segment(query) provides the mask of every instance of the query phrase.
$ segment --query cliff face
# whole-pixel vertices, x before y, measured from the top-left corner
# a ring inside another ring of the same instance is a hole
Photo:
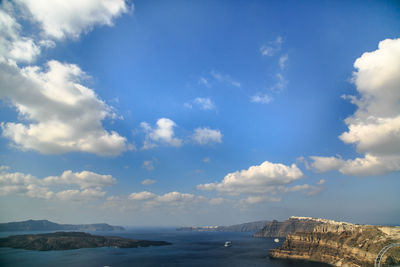
[[[307,231],[297,232],[287,235],[286,239],[281,248],[270,250],[270,256],[274,258],[297,259],[323,262],[337,266],[350,267],[373,266],[374,261],[379,251],[388,244],[400,242],[400,228],[396,227],[383,227],[367,225],[358,225],[347,223],[324,220],[319,220],[320,224],[316,225],[312,231]],[[387,254],[384,261],[394,263],[400,262],[400,250],[392,249]]]
[[[29,220],[27,221],[16,222],[2,223],[0,225],[0,231],[43,231],[64,230],[87,231],[105,231],[120,230],[124,230],[124,228],[119,226],[113,226],[106,224],[82,224],[78,225],[68,224],[60,224],[48,221],[49,220]]]
[[[300,219],[300,217],[290,217],[289,219],[283,222],[279,222],[275,220],[265,226],[260,230],[254,234],[254,237],[285,237],[289,234],[296,232],[309,232],[313,231],[314,227],[318,225],[322,224],[322,222],[310,219]]]

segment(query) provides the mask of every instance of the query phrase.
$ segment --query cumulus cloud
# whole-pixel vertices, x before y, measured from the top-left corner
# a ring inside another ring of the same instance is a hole
[[[274,192],[277,188],[277,186],[287,185],[303,177],[303,174],[299,168],[294,164],[288,166],[278,163],[273,163],[266,161],[259,165],[252,166],[246,170],[237,171],[226,175],[223,180],[219,183],[218,182],[205,184],[201,184],[196,187],[200,190],[215,190],[223,194],[238,195],[248,193],[252,194],[257,193]]]
[[[196,128],[194,131],[193,137],[192,137],[195,142],[201,145],[217,143],[221,143],[222,141],[222,134],[219,130],[215,130],[207,128]]]
[[[102,190],[103,186],[108,186],[116,183],[116,179],[109,175],[101,175],[93,172],[85,171],[73,173],[72,171],[68,170],[63,172],[62,176],[51,176],[41,179],[31,175],[18,172],[7,172],[7,168],[0,170],[0,195],[20,195],[33,198],[54,199],[66,200],[83,201],[95,200],[103,197],[107,193]],[[77,186],[81,189],[66,189],[56,192],[52,187],[60,188],[60,185]]]
[[[172,146],[178,147],[182,145],[182,141],[178,138],[175,137],[174,128],[177,124],[175,122],[167,118],[159,118],[156,123],[156,127],[152,127],[147,122],[143,122],[140,124],[142,129],[145,131],[146,135],[143,147],[143,149],[150,149],[155,147],[159,144],[164,144]]]
[[[0,98],[15,107],[22,122],[1,122],[2,136],[10,139],[15,147],[24,150],[35,150],[45,154],[57,154],[74,151],[88,152],[100,155],[116,155],[128,149],[133,149],[132,145],[127,144],[126,138],[113,131],[109,132],[102,127],[102,121],[106,118],[117,118],[112,108],[98,98],[92,89],[84,86],[82,82],[89,78],[77,65],[63,63],[53,60],[48,61],[44,67],[35,66],[19,67],[19,63],[32,63],[41,52],[41,48],[47,48],[54,47],[55,43],[47,38],[41,39],[39,35],[35,36],[35,40],[29,37],[23,36],[23,28],[16,19],[16,14],[23,17],[30,13],[34,21],[46,9],[46,15],[41,18],[46,20],[57,17],[58,22],[51,23],[53,27],[70,27],[70,23],[80,24],[79,19],[69,20],[72,6],[76,17],[80,17],[79,8],[89,10],[94,6],[99,5],[115,9],[115,16],[119,12],[114,4],[120,5],[116,2],[87,1],[50,1],[28,1],[20,0],[15,2],[3,1],[0,5],[0,78],[1,82]],[[39,24],[47,29],[47,22],[39,21]],[[94,20],[91,26],[102,22]],[[99,13],[95,11],[89,13],[95,15]],[[32,24],[33,29],[38,24]]]
[[[32,62],[40,53],[40,47],[34,43],[33,39],[26,37],[21,36],[22,27],[11,14],[15,12],[14,11],[11,4],[5,1],[0,4],[0,62],[5,62],[9,61],[16,62]]]
[[[128,11],[128,7],[125,0],[88,0],[84,1],[76,0],[71,0],[67,1],[61,0],[54,0],[50,1],[44,0],[18,0],[16,3],[27,10],[30,15],[30,19],[38,23],[40,26],[44,35],[54,38],[59,39],[66,37],[78,38],[81,34],[89,31],[96,25],[106,25],[111,26],[113,23],[113,19],[117,17],[123,13]]]
[[[146,191],[138,192],[131,193],[128,197],[129,200],[140,201],[144,206],[146,208],[158,206],[165,206],[183,207],[187,205],[198,204],[204,204],[219,205],[225,202],[225,199],[221,198],[209,198],[201,196],[197,196],[192,194],[187,193],[183,193],[175,191],[166,193],[161,195],[158,195],[154,193]]]
[[[310,158],[314,161],[311,163],[311,167],[318,172],[325,172],[339,169],[342,165],[343,167],[344,162],[345,161],[340,158],[334,157],[325,157],[311,156]]]
[[[111,185],[116,183],[116,179],[110,175],[102,175],[92,172],[88,171],[76,172],[75,173],[69,170],[63,172],[61,176],[50,176],[43,179],[42,183],[46,185],[59,184],[69,185],[73,184],[77,185],[82,189],[103,187]]]
[[[155,194],[147,191],[144,191],[136,193],[131,193],[128,198],[131,200],[147,200],[156,198],[158,196]]]
[[[158,181],[151,179],[146,179],[142,181],[141,184],[144,185],[150,185],[155,183]]]
[[[26,122],[17,123],[13,122],[1,123],[2,135],[11,140],[17,148],[24,150],[35,150],[45,154],[57,154],[74,151],[88,152],[100,155],[116,155],[132,147],[127,144],[126,138],[113,131],[109,132],[104,129],[101,122],[107,117],[112,118],[116,116],[111,107],[97,97],[93,90],[81,84],[82,80],[87,79],[87,75],[76,65],[61,63],[55,60],[47,62],[46,69],[35,67],[27,67],[20,69],[18,67],[0,62],[0,80],[2,80],[0,98],[9,100],[16,108],[20,116]]]
[[[149,211],[166,212],[170,214],[176,214],[177,211],[182,212],[186,210],[196,210],[203,209],[208,210],[211,205],[215,206],[224,204],[225,203],[232,203],[233,201],[219,197],[217,198],[210,198],[187,193],[183,193],[175,191],[159,195],[148,191],[144,191],[138,192],[131,193],[128,197],[120,196],[112,196],[107,198],[102,208],[107,208],[117,209],[123,212],[128,210],[143,211]]]
[[[364,155],[360,157],[343,161],[329,157],[325,159],[317,157],[315,163],[316,166],[320,166],[322,161],[334,163],[331,168],[336,167],[341,173],[349,175],[377,175],[400,170],[400,62],[400,39],[387,39],[380,42],[377,50],[365,53],[355,61],[354,66],[356,70],[353,74],[352,80],[360,96],[343,96],[357,106],[356,112],[345,120],[349,130],[343,133],[338,137],[345,143],[355,145],[357,152]]]
[[[58,199],[66,201],[78,201],[76,202],[83,201],[90,201],[99,199],[105,196],[106,192],[103,191],[97,188],[89,188],[91,189],[77,190],[67,190],[61,191],[55,194]]]

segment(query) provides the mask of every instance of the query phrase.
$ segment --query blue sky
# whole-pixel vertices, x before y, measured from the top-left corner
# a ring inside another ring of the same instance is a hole
[[[398,224],[400,198],[396,190],[399,186],[400,154],[400,5],[395,1],[219,1],[139,1],[109,0],[81,2],[45,1],[21,0],[16,2],[2,1],[0,12],[0,117],[1,124],[0,153],[0,221],[7,221],[44,218],[64,223],[105,222],[126,225],[224,225],[262,219],[284,219],[292,215],[320,217],[361,223]]]

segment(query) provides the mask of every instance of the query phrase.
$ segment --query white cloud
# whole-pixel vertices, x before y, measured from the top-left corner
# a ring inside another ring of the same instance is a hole
[[[2,1],[0,5],[0,79],[2,83],[0,98],[12,104],[18,112],[20,117],[24,122],[1,122],[2,136],[10,139],[15,147],[24,150],[36,150],[44,154],[56,154],[74,151],[88,152],[100,155],[116,155],[128,149],[133,149],[133,146],[126,143],[126,139],[115,132],[109,132],[102,127],[102,122],[106,117],[117,118],[112,108],[99,99],[92,89],[86,87],[81,83],[89,77],[76,65],[63,63],[53,60],[47,62],[44,68],[36,66],[31,66],[20,68],[17,64],[21,62],[32,63],[41,52],[41,48],[51,48],[56,45],[53,41],[38,34],[34,34],[34,39],[22,35],[23,31],[21,24],[15,19],[16,14],[24,19],[28,16],[36,22],[31,25],[34,29],[37,25],[43,28],[47,34],[52,33],[48,29],[58,29],[60,34],[77,37],[82,31],[86,31],[96,24],[104,24],[111,25],[112,19],[127,9],[124,1],[105,0],[101,1],[43,1],[19,0],[14,2]]]
[[[61,0],[54,0],[50,1],[44,0],[18,0],[15,2],[29,11],[32,20],[38,22],[45,35],[58,39],[61,39],[67,37],[78,38],[81,34],[89,31],[96,25],[106,25],[111,26],[113,23],[113,19],[117,17],[123,13],[128,11],[128,7],[125,0],[87,0],[83,1],[79,0],[71,0],[67,1]]]
[[[256,94],[258,95],[254,95],[250,97],[250,101],[254,103],[266,104],[270,103],[273,99],[273,97],[272,97],[267,94]]]
[[[317,185],[321,185],[325,184],[326,180],[324,179],[320,179],[317,183]]]
[[[287,86],[288,82],[285,78],[282,73],[277,73],[276,76],[278,80],[274,86],[273,89],[276,89],[281,90],[285,88]]]
[[[278,36],[275,40],[268,43],[268,45],[263,45],[260,47],[260,51],[261,55],[266,56],[272,56],[277,52],[281,50],[281,46],[283,42],[282,37],[280,36]]]
[[[342,173],[346,175],[359,176],[366,176],[383,174],[392,171],[400,171],[400,157],[396,156],[386,156],[382,157],[376,156],[369,154],[365,154],[365,157],[346,160],[342,160],[341,158],[331,157],[317,157],[313,156],[309,158],[315,161],[311,164],[314,170],[318,172],[324,172],[332,170],[337,170]]]
[[[199,82],[201,84],[205,85],[206,87],[210,87],[211,86],[209,82],[206,78],[202,77],[200,77]]]
[[[15,195],[15,194],[33,198],[54,199],[54,198],[62,200],[86,201],[102,198],[106,193],[102,191],[102,187],[114,184],[117,181],[110,175],[102,175],[87,171],[83,171],[79,173],[74,173],[70,170],[64,171],[61,176],[50,176],[43,179],[38,179],[37,177],[27,174],[16,172],[11,173],[6,171],[8,169],[2,169],[0,172],[0,195]],[[51,187],[55,186],[59,189],[60,185],[76,185],[80,187],[80,189],[67,189],[56,192]]]
[[[201,109],[206,110],[211,110],[215,108],[215,106],[211,99],[209,98],[204,98],[198,97],[194,99],[194,103],[200,106]]]
[[[250,196],[244,199],[241,199],[239,202],[240,205],[249,205],[266,202],[280,202],[281,200],[281,198],[277,197],[257,196]]]
[[[286,185],[303,177],[303,174],[299,168],[294,164],[287,166],[282,164],[265,161],[260,165],[252,166],[248,169],[227,174],[220,184],[219,182],[198,185],[197,188],[201,190],[216,190],[221,193],[233,195],[237,195],[245,193],[262,193],[276,191],[277,186]]]
[[[281,70],[285,69],[288,59],[288,54],[286,54],[282,55],[279,59],[279,65]]]
[[[157,201],[161,202],[174,203],[187,202],[191,202],[195,200],[195,196],[192,194],[182,193],[178,192],[174,191],[176,192],[170,192],[163,195],[157,197]]]
[[[17,123],[13,122],[1,123],[3,137],[9,138],[17,148],[24,150],[36,150],[44,154],[57,154],[74,151],[88,152],[100,155],[117,155],[132,147],[126,143],[126,138],[113,131],[109,132],[104,129],[101,122],[107,117],[113,118],[116,116],[111,107],[98,98],[94,91],[81,84],[82,80],[87,79],[87,75],[76,65],[70,64],[64,64],[53,60],[46,63],[46,70],[36,67],[19,68],[5,63],[0,63],[0,80],[2,80],[2,89],[0,93],[0,98],[7,99],[15,106],[20,116],[27,123]]]
[[[145,131],[146,135],[143,147],[143,149],[150,149],[155,147],[159,144],[166,144],[172,146],[178,147],[182,145],[182,141],[174,136],[175,135],[174,131],[174,127],[176,127],[176,123],[168,118],[160,118],[156,123],[156,128],[151,127],[148,123],[144,122],[140,124],[142,129]]]
[[[112,196],[107,198],[102,208],[110,209],[109,208],[121,210],[122,212],[127,211],[146,212],[150,211],[155,212],[159,212],[171,214],[175,214],[178,212],[184,212],[189,210],[193,211],[194,210],[199,211],[200,209],[209,211],[210,205],[215,206],[233,201],[226,199],[220,197],[216,198],[209,198],[202,196],[198,196],[191,194],[174,191],[159,195],[146,191],[134,192],[127,197],[121,196]]]
[[[342,174],[357,176],[362,176],[377,175],[387,173],[393,171],[400,171],[400,156],[375,156],[370,154],[366,154],[364,158],[358,158],[347,160],[343,166],[339,170]]]
[[[56,193],[56,197],[61,200],[68,201],[76,201],[78,202],[83,201],[87,201],[96,200],[101,198],[105,196],[105,192],[95,188],[89,188],[91,189],[77,190],[66,190]]]
[[[211,161],[209,157],[205,157],[203,160],[204,163],[209,163]]]
[[[146,179],[142,181],[141,184],[144,185],[150,185],[155,183],[158,181],[151,179]]]
[[[131,200],[140,200],[138,201],[153,199],[157,197],[157,195],[153,193],[147,191],[144,191],[136,193],[131,193],[128,198]]]
[[[149,161],[144,161],[142,165],[142,167],[149,171],[155,170],[154,169],[154,164],[152,160],[147,160]]]
[[[71,184],[79,185],[82,189],[102,187],[111,185],[116,183],[116,179],[110,175],[102,175],[92,172],[88,171],[76,172],[74,173],[70,170],[62,172],[64,173],[60,176],[50,176],[43,179],[42,183],[47,185],[58,184],[62,184],[66,185]]]
[[[196,97],[192,102],[188,103],[184,103],[184,107],[185,107],[192,110],[193,106],[197,106],[201,109],[206,110],[211,110],[215,109],[215,105],[211,99],[210,98],[206,98]]]
[[[345,161],[340,158],[334,157],[327,157],[311,156],[310,158],[314,161],[311,163],[311,167],[318,172],[325,172],[339,169],[342,165],[343,167],[344,162]]]
[[[221,143],[222,141],[222,134],[219,130],[215,130],[207,128],[196,128],[194,131],[193,137],[192,137],[195,142],[202,145],[216,143]]]
[[[201,196],[197,196],[192,194],[186,193],[181,193],[176,191],[170,192],[160,195],[155,194],[151,192],[145,191],[140,192],[135,192],[129,195],[128,198],[129,200],[138,201],[142,202],[144,208],[148,208],[158,206],[174,206],[183,207],[186,205],[198,204],[202,203],[204,204],[219,205],[225,202],[226,200],[222,198],[209,198]]]
[[[34,60],[40,53],[40,47],[37,46],[31,38],[24,37],[20,35],[22,26],[10,15],[15,12],[14,11],[11,5],[6,1],[0,3],[0,62],[5,62],[9,61],[18,62],[30,62]]]
[[[345,122],[348,126],[348,131],[343,133],[339,137],[342,141],[348,144],[354,144],[358,153],[364,156],[344,161],[340,165],[338,161],[336,167],[341,173],[351,175],[377,175],[400,170],[400,92],[399,88],[400,80],[400,39],[387,39],[380,42],[377,50],[365,53],[355,61],[354,66],[356,70],[353,74],[353,80],[360,97],[352,96],[344,96],[353,102],[358,108],[354,114],[346,119]],[[318,162],[322,160],[317,158]]]
[[[226,74],[222,74],[213,70],[211,72],[211,76],[217,81],[222,83],[226,83],[232,86],[240,88],[241,87],[241,83],[233,79],[230,75]]]

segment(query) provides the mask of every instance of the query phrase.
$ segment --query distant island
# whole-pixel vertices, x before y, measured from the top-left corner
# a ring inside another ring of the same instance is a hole
[[[112,226],[104,223],[92,224],[60,224],[56,223],[46,220],[26,220],[28,221],[14,222],[4,223],[0,223],[0,231],[55,231],[59,230],[76,231],[120,231],[125,229],[120,226]]]
[[[0,238],[0,247],[7,247],[21,249],[42,251],[57,250],[67,250],[85,248],[110,247],[123,248],[132,248],[154,246],[172,245],[170,243],[163,241],[134,240],[110,236],[99,236],[81,232],[55,232],[55,233],[19,235],[10,236],[6,238]]]
[[[227,226],[201,226],[181,227],[176,230],[181,231],[210,231],[214,232],[216,231],[223,232],[256,232],[260,230],[270,223],[272,223],[270,221],[262,220],[263,221],[250,222],[246,223]]]
[[[293,217],[284,222],[276,223],[265,228],[255,235],[259,237],[281,236],[286,233],[288,233],[284,242],[280,248],[270,250],[270,257],[275,258],[302,260],[314,261],[327,263],[336,266],[358,267],[365,266],[373,266],[375,260],[380,250],[387,245],[400,242],[400,227],[364,225],[355,224],[324,219],[305,217]],[[400,264],[400,248],[394,248],[389,251],[383,260],[384,264]]]

